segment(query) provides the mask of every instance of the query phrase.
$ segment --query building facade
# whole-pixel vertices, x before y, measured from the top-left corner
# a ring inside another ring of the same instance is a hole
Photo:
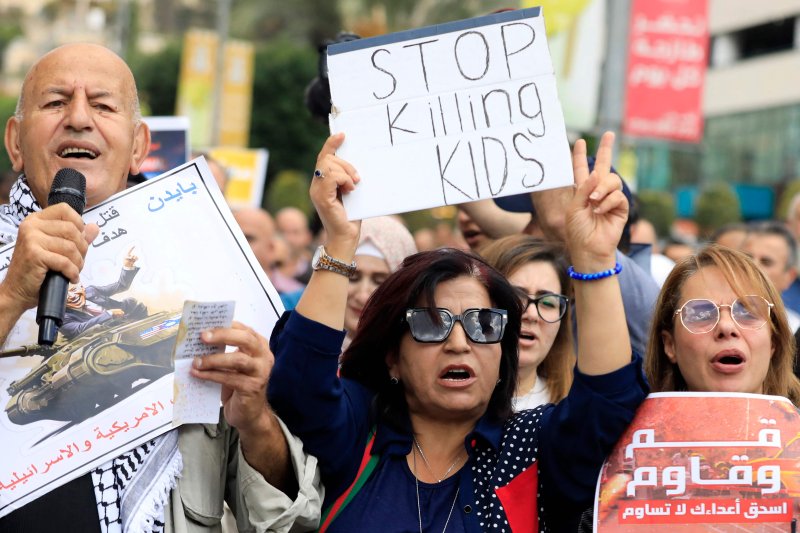
[[[745,0],[709,0],[710,53],[704,92],[705,133],[702,144],[686,144],[636,140],[638,188],[671,190],[678,193],[679,215],[691,217],[691,203],[685,196],[693,196],[708,183],[722,181],[734,186],[739,192],[744,219],[775,217],[775,201],[789,184],[800,176],[800,0],[771,0],[764,2]]]

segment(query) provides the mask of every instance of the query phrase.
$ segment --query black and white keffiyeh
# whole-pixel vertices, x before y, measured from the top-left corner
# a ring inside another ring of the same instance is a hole
[[[178,448],[178,430],[171,430],[100,466],[91,472],[102,533],[161,533],[164,529],[164,508],[182,470],[182,458]],[[0,246],[16,241],[20,224],[27,215],[41,210],[40,204],[36,201],[24,175],[21,175],[10,190],[9,203],[0,206]]]
[[[182,469],[182,459],[178,449],[178,432],[173,430],[155,439],[149,441],[94,470],[92,476],[102,533],[114,533],[147,532],[160,533],[164,531],[164,507]]]
[[[19,225],[25,217],[34,212],[41,210],[41,206],[34,197],[30,188],[24,175],[21,175],[11,187],[9,195],[10,203],[0,206],[0,245],[4,245],[12,242],[16,240]]]

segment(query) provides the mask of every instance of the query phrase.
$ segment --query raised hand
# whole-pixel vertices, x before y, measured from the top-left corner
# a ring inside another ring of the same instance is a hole
[[[573,151],[573,166],[576,190],[568,206],[566,218],[566,228],[567,244],[576,270],[593,272],[613,267],[615,262],[615,251],[627,219],[629,207],[627,199],[622,191],[620,177],[610,171],[614,140],[614,133],[606,132],[602,137],[597,152],[593,172],[589,172],[585,140],[576,141]]]
[[[327,232],[328,242],[326,247],[331,247],[334,253],[339,244],[352,245],[354,250],[357,243],[360,229],[360,222],[351,222],[347,220],[347,216],[340,197],[354,190],[360,179],[355,169],[351,164],[336,156],[336,151],[344,141],[344,133],[339,133],[329,137],[322,148],[317,159],[315,176],[310,187],[310,197]]]
[[[131,246],[127,253],[125,259],[124,257],[123,264],[124,268],[131,269],[135,266],[136,261],[138,260],[138,256],[134,255],[133,253],[135,246]]]

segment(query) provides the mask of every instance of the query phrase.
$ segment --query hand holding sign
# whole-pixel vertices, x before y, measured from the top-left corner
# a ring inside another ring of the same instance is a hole
[[[514,11],[329,46],[328,61],[332,99],[331,132],[347,132],[348,140],[341,146],[340,155],[356,166],[365,178],[363,185],[343,200],[351,220],[568,185],[572,182],[565,129],[545,35],[544,21],[538,8]]]
[[[336,155],[336,150],[343,144],[345,137],[344,132],[329,137],[318,155],[315,176],[312,181],[310,192],[311,199],[318,213],[327,233],[327,247],[330,253],[335,254],[341,250],[342,254],[353,253],[358,242],[360,227],[360,222],[349,222],[342,201],[342,195],[352,192],[361,179],[353,166]]]

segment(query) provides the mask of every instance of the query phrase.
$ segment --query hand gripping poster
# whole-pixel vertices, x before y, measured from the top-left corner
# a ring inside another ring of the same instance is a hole
[[[632,423],[604,464],[598,483],[594,513],[594,532],[743,532],[795,532],[800,494],[800,418],[798,411],[788,399],[782,397],[732,393],[657,393],[649,396],[639,409]]]
[[[533,7],[330,45],[327,58],[332,104],[329,125],[332,133],[345,132],[345,140],[336,155],[352,164],[362,178],[357,188],[343,198],[349,219],[360,219],[566,186],[574,183],[569,146],[541,9]]]
[[[230,315],[267,337],[283,309],[280,299],[256,261],[216,185],[202,157],[119,194],[85,212],[84,221],[98,224],[101,233],[90,245],[79,283],[69,285],[65,318],[53,347],[35,347],[38,331],[34,309],[24,314],[7,339],[0,362],[0,432],[3,452],[0,456],[0,517],[179,424],[173,420],[173,404],[182,392],[198,388],[179,380],[189,378],[184,366],[173,363],[176,341],[187,331],[182,321],[185,301],[195,318],[230,323]],[[4,277],[15,247],[11,245],[0,250],[0,278]],[[219,414],[219,390],[204,407],[205,413]],[[181,412],[185,420],[198,420],[197,413]],[[196,405],[188,401],[189,412]]]

